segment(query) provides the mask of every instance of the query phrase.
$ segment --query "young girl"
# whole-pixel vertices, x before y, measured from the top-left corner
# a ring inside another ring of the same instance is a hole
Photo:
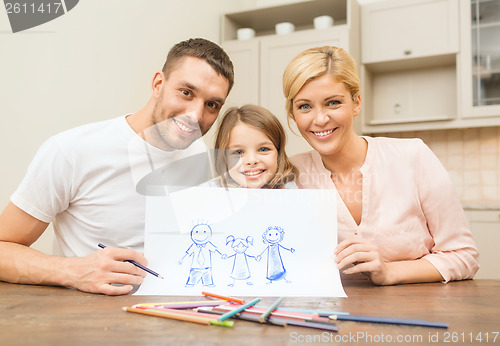
[[[286,135],[280,122],[271,112],[264,108],[256,105],[246,105],[239,108],[233,107],[225,113],[217,132],[215,144],[215,168],[219,177],[216,181],[216,185],[224,187],[266,188],[271,189],[296,188],[294,181],[296,170],[285,153]]]

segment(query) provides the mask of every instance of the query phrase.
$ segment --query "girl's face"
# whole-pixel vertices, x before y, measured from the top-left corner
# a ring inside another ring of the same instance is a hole
[[[311,146],[323,156],[334,155],[339,153],[347,148],[346,144],[356,136],[353,127],[353,118],[358,115],[361,108],[361,104],[360,97],[354,102],[350,93],[344,84],[339,82],[332,75],[326,74],[306,83],[299,91],[293,100],[293,107],[292,109],[296,124],[301,134]]]
[[[278,167],[277,163],[278,157],[278,153],[276,148],[268,137],[261,131],[253,127],[240,122],[231,130],[228,149],[228,159],[229,174],[234,181],[242,187],[253,188],[260,188],[270,181],[275,176]]]
[[[241,239],[237,239],[235,243],[234,245],[233,243],[232,249],[237,253],[243,253],[248,249],[248,245]]]

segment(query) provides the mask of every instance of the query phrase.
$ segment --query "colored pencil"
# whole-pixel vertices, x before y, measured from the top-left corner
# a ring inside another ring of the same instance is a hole
[[[285,310],[299,312],[310,313],[317,314],[322,317],[328,317],[331,315],[349,315],[349,313],[347,312],[338,312],[334,311],[318,310],[308,309],[296,308],[284,307],[280,307],[280,310]],[[263,307],[265,306],[260,306]]]
[[[145,271],[161,279],[163,279],[165,278],[158,273],[146,267],[135,261],[131,260],[126,260],[126,262],[128,262]],[[107,247],[101,243],[99,243],[98,246],[99,247],[103,249]]]
[[[216,298],[221,299],[227,301],[234,302],[240,304],[245,304],[245,300],[239,299],[237,298],[224,296],[212,293],[206,292],[203,291],[202,293],[204,296]]]
[[[193,316],[202,317],[200,318],[215,319],[213,318],[213,314],[210,314],[205,312],[201,312],[190,310],[171,309],[165,308],[156,308],[148,307],[150,308],[142,307],[138,307],[137,309],[147,310],[151,310],[170,313],[186,315]],[[226,321],[229,322],[231,321]]]
[[[166,318],[184,321],[201,324],[208,325],[212,324],[217,325],[228,327],[232,327],[235,323],[231,321],[219,321],[215,319],[211,319],[204,317],[189,315],[177,312],[173,313],[173,312],[162,311],[150,309],[143,309],[127,307],[124,307],[123,310],[130,312]],[[220,323],[225,322],[227,323]]]
[[[243,311],[232,317],[239,319],[254,322],[261,323],[259,322],[259,318],[257,315]],[[213,310],[211,307],[201,307],[197,309],[195,309],[199,312],[207,313],[211,314],[215,314],[219,315],[224,314],[224,311]],[[279,326],[283,326],[283,328],[286,324],[285,322],[272,320],[269,317],[266,323]]]
[[[327,322],[328,318],[321,318],[321,321],[313,320],[309,320],[274,317],[272,313],[266,321],[266,323],[278,326],[286,327],[287,325],[294,326],[299,326],[309,328],[334,331],[337,332],[338,330],[337,326],[333,323],[331,321]],[[234,316],[234,318],[260,323],[260,317],[254,314],[247,312],[249,310],[242,311]],[[224,311],[217,311],[212,308],[208,307],[200,307],[198,310],[209,313],[220,314]]]
[[[355,321],[358,322],[369,322],[376,323],[395,324],[408,325],[428,327],[444,328],[448,328],[448,323],[432,322],[423,320],[415,319],[396,318],[386,317],[371,316],[341,315],[333,315],[328,317],[333,320]]]
[[[264,323],[272,312],[277,308],[282,301],[283,301],[284,297],[280,297],[260,316],[259,321],[262,323]]]
[[[219,317],[218,321],[223,321],[250,307],[258,303],[262,299],[258,298],[256,298],[250,302],[228,312],[227,312]]]
[[[306,319],[319,318],[319,314],[304,313],[278,309],[275,309],[271,314],[273,317],[284,318]],[[265,312],[265,309],[258,307],[252,307],[245,309],[245,313],[246,312],[260,315]],[[221,310],[225,312],[234,310],[234,306],[226,305],[220,305],[222,306],[217,306],[212,309],[217,310]]]
[[[142,307],[161,308],[184,309],[192,309],[204,306],[211,307],[226,303],[226,300],[214,300],[210,301],[203,301],[181,302],[175,302],[153,303],[146,303],[133,305],[133,307],[138,307],[136,308]]]
[[[317,322],[313,321],[287,320],[286,323],[287,325],[298,326],[317,329],[326,330],[337,332],[338,331],[338,327],[333,323]]]

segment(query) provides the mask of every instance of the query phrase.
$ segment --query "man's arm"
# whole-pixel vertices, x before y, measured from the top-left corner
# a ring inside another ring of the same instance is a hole
[[[127,294],[132,290],[133,286],[142,283],[145,272],[124,260],[133,260],[147,266],[147,261],[143,255],[132,250],[107,248],[93,253],[86,257],[59,257],[46,255],[28,247],[37,240],[46,229],[48,224],[33,217],[17,207],[13,203],[9,203],[0,216],[0,280],[13,283],[66,286],[72,287],[87,292],[114,295]],[[124,286],[117,286],[111,284],[120,284]]]

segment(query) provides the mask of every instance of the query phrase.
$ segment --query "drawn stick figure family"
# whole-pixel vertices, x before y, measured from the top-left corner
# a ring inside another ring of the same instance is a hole
[[[246,253],[249,247],[253,245],[253,239],[250,235],[245,238],[236,238],[230,234],[226,239],[226,246],[231,246],[234,253],[230,255],[224,254],[211,242],[212,234],[212,229],[207,223],[202,223],[194,226],[190,233],[192,243],[178,262],[179,265],[182,265],[186,257],[191,257],[191,264],[188,278],[186,283],[186,287],[192,287],[200,282],[204,286],[210,287],[214,286],[212,260],[212,253],[216,253],[220,255],[223,260],[232,260],[233,264],[229,276],[231,279],[228,286],[233,287],[237,281],[245,281],[247,285],[254,285],[250,278],[252,277],[248,260],[250,258],[260,263],[263,256],[267,256],[267,268],[266,275],[267,283],[270,284],[276,281],[284,280],[287,283],[291,282],[286,279],[287,272],[283,263],[281,251],[285,250],[291,253],[295,252],[295,248],[287,248],[281,245],[285,232],[280,226],[273,226],[269,227],[263,232],[262,237],[263,242],[266,246],[259,255],[251,255]]]

